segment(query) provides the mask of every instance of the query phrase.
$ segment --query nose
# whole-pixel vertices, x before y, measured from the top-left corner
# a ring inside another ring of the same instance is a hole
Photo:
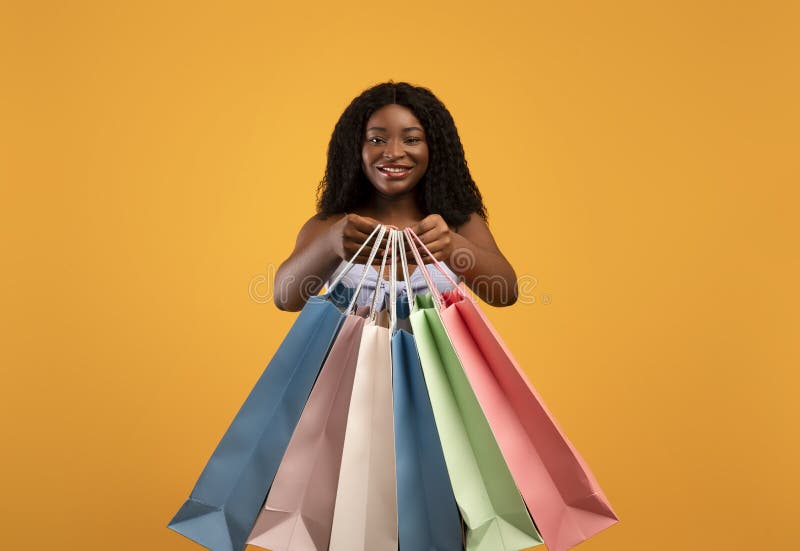
[[[384,157],[392,159],[395,159],[403,156],[404,153],[403,149],[403,145],[401,140],[391,139],[387,141],[386,147],[384,151]]]

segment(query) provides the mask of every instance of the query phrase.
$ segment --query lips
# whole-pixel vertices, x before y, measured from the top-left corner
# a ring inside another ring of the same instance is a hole
[[[412,166],[393,164],[384,164],[376,166],[376,167],[379,172],[388,178],[395,179],[403,178],[409,174],[413,168]]]

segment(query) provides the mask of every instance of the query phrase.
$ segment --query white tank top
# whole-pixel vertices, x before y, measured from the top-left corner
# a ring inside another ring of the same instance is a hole
[[[370,267],[356,302],[357,306],[369,306],[373,298],[378,280],[378,267]],[[348,273],[340,280],[340,284],[355,290],[366,268],[366,264],[354,264]],[[424,265],[437,289],[443,292],[453,288],[452,284],[432,263]],[[416,267],[409,275],[412,292],[422,294],[429,292],[424,276],[419,272],[420,268]],[[382,288],[379,292],[379,304],[384,304],[388,301],[389,291],[389,284],[388,279],[384,278]],[[325,284],[326,291],[329,290],[330,283],[334,281],[347,263],[343,260]],[[406,282],[397,280],[397,290],[398,296],[406,293]],[[443,268],[454,281],[459,282],[458,276],[444,263],[442,263]]]

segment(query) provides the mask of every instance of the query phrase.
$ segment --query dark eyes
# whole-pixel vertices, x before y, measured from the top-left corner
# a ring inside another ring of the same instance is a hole
[[[385,139],[376,136],[376,137],[367,138],[367,142],[374,144],[386,143]],[[422,140],[421,138],[412,136],[405,139],[403,143],[410,144],[415,144],[421,142]]]

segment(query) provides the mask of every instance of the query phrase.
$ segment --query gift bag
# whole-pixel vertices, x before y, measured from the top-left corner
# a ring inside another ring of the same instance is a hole
[[[392,355],[393,392],[398,513],[399,546],[401,550],[450,551],[461,551],[463,547],[462,526],[446,465],[413,335],[402,329],[396,327],[391,339]],[[398,320],[409,315],[407,305],[413,304],[413,292],[404,250],[403,233],[397,232],[399,253],[407,290],[406,295],[397,299],[403,313],[394,315]],[[396,267],[392,264],[390,286],[395,284]]]
[[[347,422],[329,547],[330,551],[396,551],[398,546],[397,509],[392,399],[392,380],[389,324],[393,323],[384,310],[379,317],[377,310],[382,285],[377,285],[368,320],[364,324],[358,356]],[[385,253],[380,268],[381,282],[386,262]],[[390,230],[389,247],[397,231]],[[390,304],[394,303],[396,297],[390,297]]]
[[[415,295],[411,316],[411,323],[448,471],[457,502],[467,529],[466,546],[467,551],[517,551],[541,544],[542,540],[522,499],[495,439],[434,306],[434,294]],[[438,292],[427,271],[422,269],[430,291]],[[411,247],[419,267],[425,265],[415,248]]]
[[[471,296],[460,286],[451,280],[455,288],[439,297],[438,312],[447,333],[495,436],[517,485],[550,551],[564,551],[619,521],[586,463],[567,438],[497,333]],[[405,233],[432,257],[417,236],[409,229]],[[436,266],[447,276],[437,261]]]
[[[242,551],[249,535],[325,358],[346,314],[330,301],[329,293],[310,298],[225,433],[200,476],[190,496],[167,526],[213,551]],[[376,233],[383,235],[384,228],[379,226],[371,234],[353,258],[357,256]],[[341,281],[339,276],[332,288]]]

